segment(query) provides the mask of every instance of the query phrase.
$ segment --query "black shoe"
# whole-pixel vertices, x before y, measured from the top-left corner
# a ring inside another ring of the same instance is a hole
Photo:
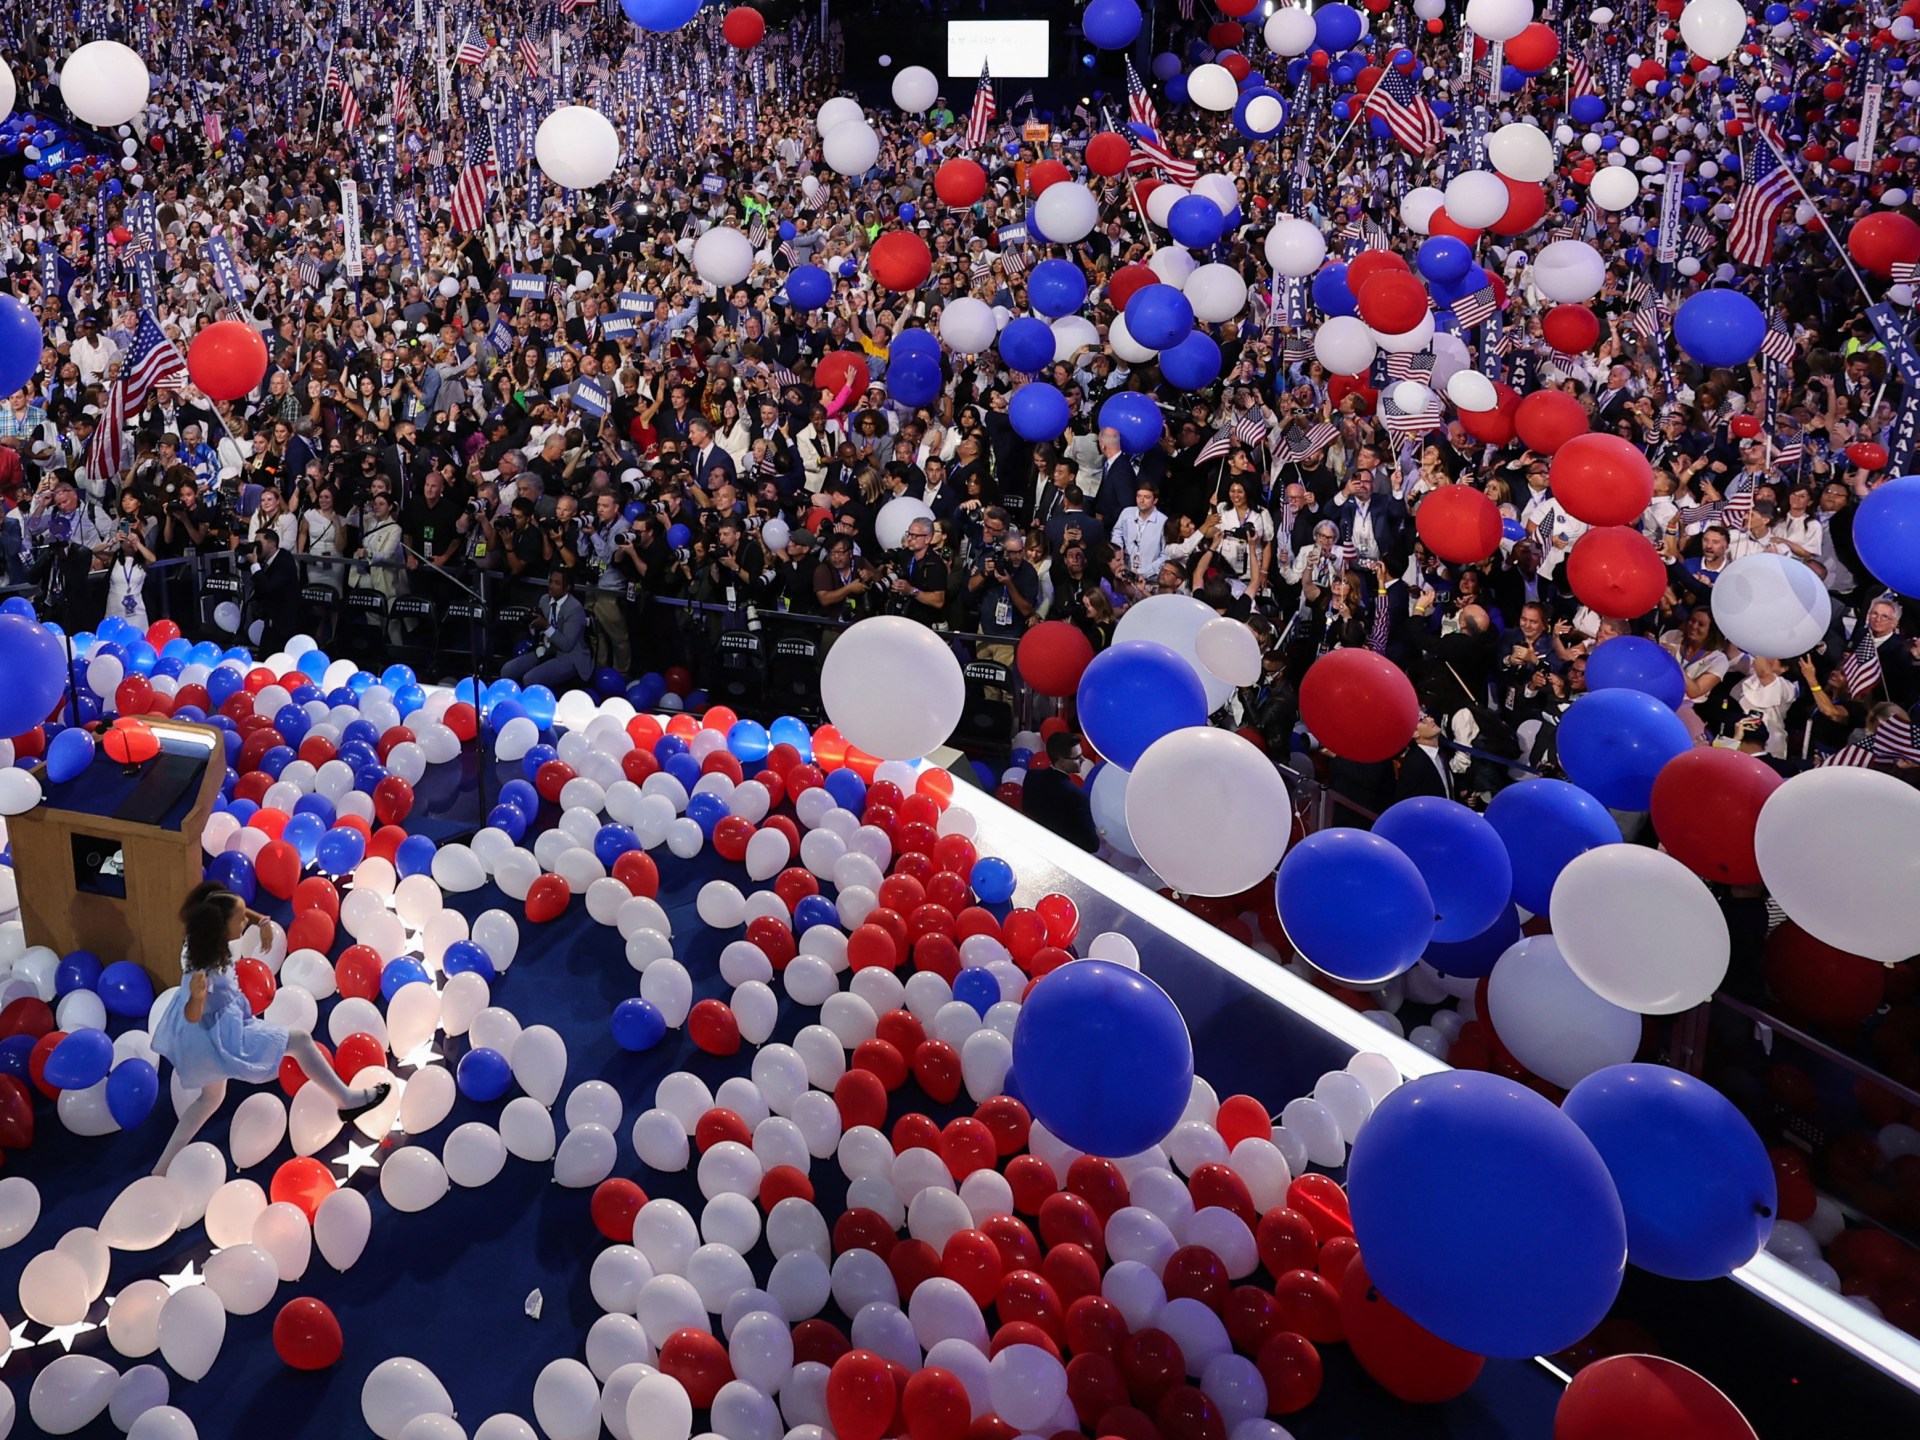
[[[386,1099],[391,1090],[391,1085],[383,1082],[374,1087],[370,1098],[361,1104],[340,1110],[339,1114],[343,1123],[350,1123],[376,1108]]]

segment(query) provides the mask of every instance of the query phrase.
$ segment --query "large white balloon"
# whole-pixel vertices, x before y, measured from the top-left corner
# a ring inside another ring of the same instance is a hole
[[[1233,692],[1233,685],[1210,670],[1200,653],[1199,637],[1210,622],[1219,618],[1205,603],[1192,596],[1154,595],[1129,607],[1115,630],[1114,641],[1146,641],[1165,646],[1184,658],[1202,683],[1210,712],[1224,705]]]
[[[1553,173],[1555,161],[1552,140],[1540,126],[1517,122],[1501,126],[1487,138],[1487,159],[1501,175],[1518,182],[1541,183]]]
[[[815,123],[817,132],[824,137],[826,133],[841,124],[851,121],[864,121],[864,114],[858,102],[846,96],[834,96],[822,104],[817,111]]]
[[[1098,200],[1084,184],[1069,181],[1053,184],[1043,191],[1034,204],[1034,217],[1043,235],[1052,243],[1073,243],[1082,239],[1093,230],[1099,219]]]
[[[1445,206],[1449,219],[1460,225],[1475,229],[1482,229],[1500,219],[1512,202],[1510,193],[1499,175],[1483,170],[1467,170],[1453,177],[1445,189]]]
[[[1221,65],[1209,62],[1195,67],[1188,77],[1189,100],[1199,108],[1215,111],[1228,111],[1233,109],[1239,95],[1238,83],[1231,72]]]
[[[1665,1015],[1686,1011],[1709,999],[1727,974],[1731,940],[1724,915],[1701,879],[1665,852],[1632,845],[1608,845],[1586,852],[1564,868],[1553,887],[1550,911],[1553,936],[1568,967],[1590,989],[1607,1001],[1642,1014]]]
[[[721,226],[709,230],[695,240],[692,258],[694,269],[702,280],[719,288],[723,288],[738,284],[751,272],[754,261],[754,248],[746,235],[732,227]]]
[[[932,520],[935,512],[922,501],[908,495],[900,495],[888,500],[875,515],[876,535],[883,550],[895,550],[903,544],[908,527],[916,520]]]
[[[1488,1015],[1499,1038],[1526,1069],[1566,1089],[1601,1068],[1630,1061],[1640,1045],[1642,1025],[1639,1016],[1597,995],[1580,980],[1561,955],[1551,935],[1524,938],[1500,956],[1488,981]]]
[[[949,348],[959,354],[970,355],[983,353],[994,343],[998,328],[993,309],[983,301],[972,297],[962,297],[947,303],[942,309],[939,321],[940,337]]]
[[[1692,0],[1682,12],[1679,23],[1681,35],[1688,49],[1705,60],[1717,62],[1733,54],[1744,36],[1749,18],[1746,8],[1735,0]]]
[[[1315,224],[1301,219],[1281,219],[1269,230],[1265,243],[1265,251],[1269,264],[1280,274],[1291,277],[1302,277],[1316,273],[1328,252],[1325,236]]]
[[[1920,866],[1912,840],[1920,828],[1920,794],[1894,777],[1855,766],[1825,766],[1799,773],[1775,790],[1762,808],[1755,834],[1755,852],[1763,881],[1788,917],[1814,937],[1840,949],[1891,965],[1914,953],[1920,928]]]
[[[851,177],[862,175],[873,167],[878,158],[880,141],[877,134],[863,119],[838,125],[822,137],[822,154],[828,165],[840,174]]]
[[[619,163],[621,152],[618,136],[612,123],[602,114],[588,106],[573,105],[561,107],[542,121],[535,135],[535,156],[544,174],[562,188],[587,189],[601,184],[611,177]]]
[[[1116,357],[1129,364],[1143,364],[1153,360],[1157,352],[1139,343],[1126,327],[1124,314],[1115,314],[1109,325],[1107,344]],[[33,791],[37,800],[38,788],[36,784]]]
[[[62,97],[77,118],[96,127],[115,127],[132,121],[144,111],[150,91],[150,76],[140,56],[127,46],[111,40],[98,40],[78,47],[59,68]]]
[[[451,1396],[430,1369],[418,1361],[407,1357],[396,1357],[382,1362],[371,1371],[363,1385],[361,1400],[363,1416],[369,1427],[380,1440],[399,1440],[400,1434],[410,1421],[421,1415],[437,1414],[450,1417],[455,1413]]]
[[[894,103],[905,113],[919,114],[929,110],[938,98],[939,82],[933,72],[922,66],[908,66],[899,71],[892,82],[891,92]]]
[[[1401,219],[1411,231],[1423,235],[1429,233],[1431,221],[1435,213],[1444,206],[1445,197],[1442,191],[1432,186],[1417,186],[1407,192],[1402,198],[1399,205]]]
[[[106,1409],[120,1375],[114,1366],[92,1355],[62,1354],[36,1374],[29,1395],[29,1415],[35,1425],[48,1435],[68,1435],[88,1425]]]
[[[1183,289],[1198,321],[1217,325],[1233,319],[1244,309],[1248,294],[1247,282],[1234,267],[1221,263],[1211,263],[1197,267],[1187,278]]]
[[[1468,0],[1464,16],[1467,27],[1489,42],[1503,42],[1520,34],[1533,20],[1532,0]]]
[[[1589,193],[1594,203],[1602,209],[1611,212],[1624,210],[1635,203],[1640,193],[1640,183],[1638,177],[1628,166],[1608,166],[1599,171],[1589,186]]]
[[[1491,381],[1477,371],[1463,370],[1453,375],[1445,384],[1447,398],[1458,408],[1464,411],[1482,412],[1497,408],[1498,394]]]
[[[1355,316],[1334,316],[1323,322],[1316,332],[1313,343],[1316,357],[1331,372],[1341,375],[1361,375],[1373,363],[1377,350],[1373,333],[1364,321]]]
[[[965,679],[951,647],[935,632],[903,616],[875,616],[860,621],[843,633],[829,652],[821,673],[822,702],[829,718],[850,744],[884,759],[910,760],[922,757],[945,742],[959,721],[965,702]]]
[[[1579,304],[1598,294],[1604,284],[1606,261],[1589,243],[1578,240],[1561,240],[1549,243],[1538,252],[1529,273],[1533,283],[1548,299],[1565,304]]]
[[[1285,6],[1276,9],[1267,20],[1262,34],[1270,49],[1284,57],[1292,57],[1304,54],[1313,47],[1316,36],[1316,26],[1311,14],[1304,6]]]
[[[1129,774],[1126,793],[1126,824],[1142,859],[1172,888],[1196,895],[1228,895],[1244,890],[1272,874],[1282,858],[1290,832],[1291,804],[1286,785],[1271,762],[1243,736],[1218,728],[1200,725],[1173,732],[1150,745]]]
[[[1808,567],[1791,557],[1758,552],[1728,564],[1711,591],[1712,616],[1725,636],[1751,655],[1785,660],[1813,649],[1826,634],[1832,617],[1831,602],[1821,581]]]
[[[1050,327],[1055,337],[1055,361],[1069,361],[1087,347],[1099,347],[1100,338],[1097,328],[1085,316],[1069,315],[1053,320]]]

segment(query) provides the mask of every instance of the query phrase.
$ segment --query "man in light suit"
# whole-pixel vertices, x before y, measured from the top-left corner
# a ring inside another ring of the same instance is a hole
[[[591,655],[587,641],[587,614],[581,602],[572,594],[569,574],[558,567],[549,576],[547,596],[539,603],[531,626],[539,637],[534,649],[507,662],[502,668],[503,677],[525,685],[540,684],[557,691],[572,683],[586,679],[591,671]]]

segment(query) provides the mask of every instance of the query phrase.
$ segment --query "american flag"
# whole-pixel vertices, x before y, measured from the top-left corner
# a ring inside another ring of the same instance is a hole
[[[1920,721],[1909,721],[1906,726],[1887,718],[1869,734],[1861,735],[1833,754],[1819,761],[1819,766],[1847,766],[1864,768],[1876,764],[1890,764],[1903,762],[1920,764]]]
[[[1736,262],[1762,267],[1772,260],[1775,233],[1781,212],[1794,192],[1792,177],[1775,145],[1773,127],[1763,124],[1755,127],[1755,141],[1748,148],[1741,187],[1727,232],[1727,251]]]
[[[1387,591],[1384,587],[1375,595],[1366,648],[1377,654],[1385,655],[1390,635],[1391,620]]]
[[[485,62],[491,47],[477,25],[469,25],[459,42],[454,55],[455,63],[465,65],[478,65]]]
[[[303,256],[296,259],[294,266],[298,283],[302,289],[315,291],[319,288],[320,268],[317,260],[310,256]]]
[[[165,336],[151,312],[143,310],[120,375],[109,388],[105,409],[89,447],[87,467],[96,478],[109,479],[118,475],[124,462],[124,432],[132,417],[138,414],[156,386],[178,386],[188,379],[186,361],[177,347]]]
[[[1410,77],[1397,67],[1389,65],[1369,95],[1363,107],[1363,113],[1382,119],[1402,148],[1417,154],[1423,154],[1440,145],[1444,135],[1441,121],[1426,98],[1419,93]]]
[[[530,35],[523,34],[519,39],[516,46],[516,52],[526,77],[531,80],[540,78],[542,74],[542,48]]]
[[[1173,183],[1189,187],[1197,180],[1199,172],[1196,164],[1180,159],[1169,149],[1156,139],[1137,139],[1133,154],[1128,162],[1128,172],[1133,173],[1155,169],[1162,170]]]
[[[1594,81],[1592,67],[1586,51],[1582,49],[1571,54],[1569,61],[1569,98],[1578,98],[1588,96],[1598,96],[1600,93]]]
[[[768,233],[764,214],[756,211],[754,215],[748,231],[748,238],[751,246],[757,251],[765,246]]]
[[[1497,310],[1496,295],[1491,285],[1483,286],[1455,301],[1451,307],[1456,319],[1463,328],[1472,329],[1484,324],[1494,317]]]
[[[1232,428],[1233,440],[1250,448],[1256,448],[1265,444],[1268,432],[1267,422],[1263,414],[1256,408],[1250,408],[1239,415]]]
[[[1774,465],[1779,468],[1798,467],[1804,458],[1805,448],[1805,430],[1796,423],[1783,423],[1774,438],[1772,456]]]
[[[561,15],[570,15],[580,9],[589,8],[599,3],[599,0],[560,0],[559,7]]]
[[[1129,119],[1133,124],[1146,127],[1157,135],[1159,124],[1158,112],[1130,57],[1126,61]]]
[[[1629,332],[1647,339],[1655,339],[1666,331],[1670,324],[1672,312],[1666,304],[1650,300],[1627,315],[1624,322]]]
[[[394,79],[392,87],[393,120],[397,124],[402,124],[411,102],[411,80],[407,75],[401,74]]]
[[[1437,357],[1430,348],[1421,351],[1408,353],[1389,353],[1386,364],[1388,377],[1395,380],[1415,380],[1424,384],[1431,381]]]
[[[986,144],[990,125],[997,112],[992,82],[987,63],[983,60],[982,70],[965,130],[964,143],[969,148],[979,148]]]
[[[354,92],[344,73],[336,60],[330,60],[322,88],[337,97],[341,124],[346,131],[357,129],[361,116],[361,108]]]
[[[1920,281],[1920,262],[1893,262],[1890,267],[1890,278],[1893,283],[1913,284]]]
[[[1775,318],[1770,321],[1761,346],[1762,355],[1783,365],[1792,365],[1796,359],[1799,347],[1792,334],[1779,319]]]
[[[1841,680],[1849,696],[1859,698],[1869,694],[1882,683],[1883,674],[1877,645],[1871,632],[1862,623],[1842,667]]]
[[[1002,253],[1000,260],[1001,269],[1010,281],[1018,281],[1025,273],[1026,263],[1019,249],[1011,248]]]
[[[1382,395],[1380,413],[1390,435],[1399,440],[1411,439],[1425,434],[1441,425],[1444,419],[1438,400],[1430,395],[1424,406],[1417,410],[1402,407],[1395,397],[1393,390],[1389,389]]]
[[[1230,454],[1234,443],[1231,435],[1225,431],[1217,431],[1209,439],[1195,458],[1195,464],[1199,465],[1223,459]]]
[[[470,232],[483,226],[491,201],[493,188],[498,174],[498,165],[490,135],[476,111],[469,109],[466,118],[466,135],[462,158],[462,167],[451,199],[451,222],[456,232]]]
[[[1338,428],[1330,422],[1321,421],[1302,431],[1297,428],[1287,436],[1287,450],[1293,461],[1304,463],[1322,452],[1339,437]]]

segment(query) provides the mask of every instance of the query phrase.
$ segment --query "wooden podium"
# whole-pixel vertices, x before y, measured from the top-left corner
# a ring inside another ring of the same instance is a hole
[[[26,944],[48,946],[60,955],[84,948],[108,964],[128,958],[144,966],[158,991],[179,984],[182,931],[177,915],[186,894],[203,879],[202,832],[220,794],[226,766],[223,735],[212,727],[155,718],[146,722],[162,742],[159,757],[128,770],[99,751],[81,776],[55,785],[47,781],[44,764],[35,770],[48,796],[41,805],[8,821]]]

